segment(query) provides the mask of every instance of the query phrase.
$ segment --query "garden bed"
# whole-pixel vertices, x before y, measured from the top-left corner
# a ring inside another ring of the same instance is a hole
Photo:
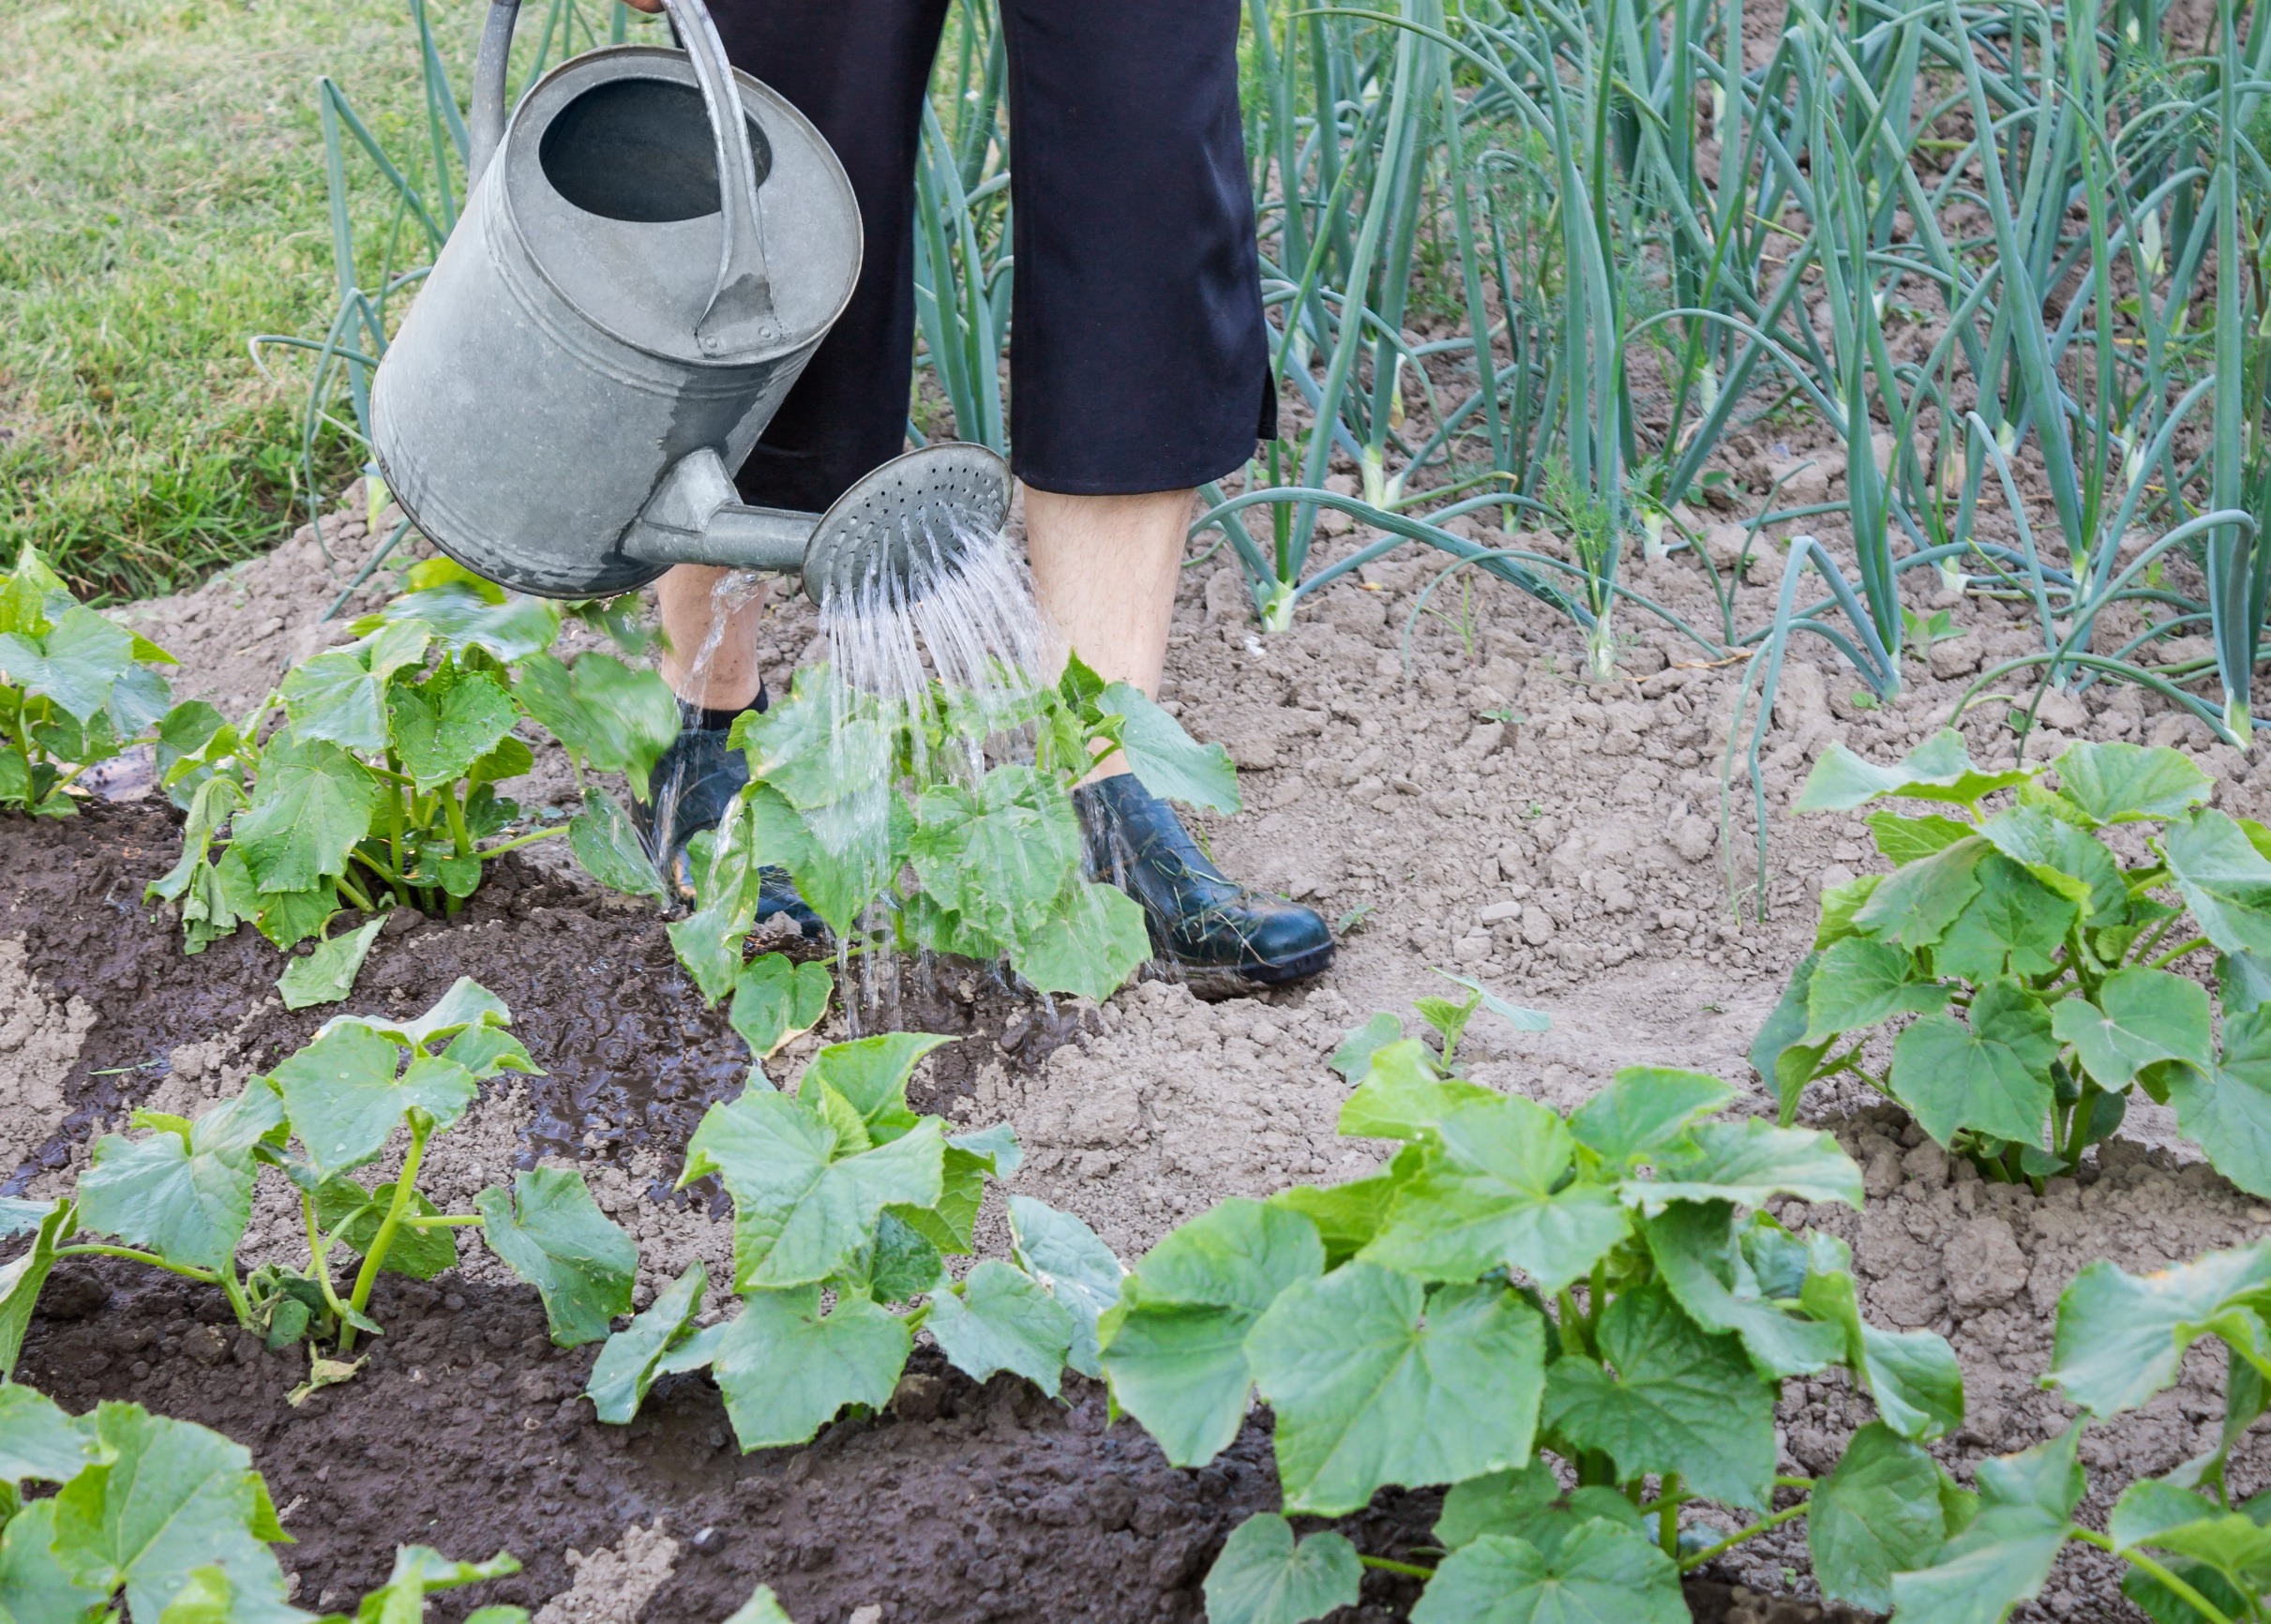
[[[1398,560],[1327,594],[1287,636],[1258,638],[1218,581],[1195,571],[1180,609],[1166,695],[1196,735],[1227,739],[1242,767],[1249,811],[1208,829],[1225,866],[1349,919],[1340,964],[1311,987],[1204,1002],[1172,982],[1142,982],[1105,1004],[1022,1005],[983,975],[938,977],[935,1006],[898,1010],[901,1024],[970,1034],[918,1071],[913,1103],[970,1125],[1012,1121],[1029,1159],[1009,1185],[1079,1214],[1125,1259],[1220,1198],[1365,1172],[1374,1157],[1333,1132],[1345,1085],[1322,1063],[1346,1026],[1440,985],[1427,967],[1455,968],[1555,1019],[1542,1035],[1478,1023],[1462,1052],[1477,1080],[1567,1108],[1628,1063],[1715,1071],[1767,1100],[1741,1057],[1810,937],[1818,886],[1876,863],[1855,820],[1779,816],[1808,762],[1837,737],[1885,760],[1943,717],[1967,669],[1946,649],[1893,708],[1857,710],[1827,669],[1787,677],[1767,758],[1773,822],[1768,920],[1734,927],[1722,906],[1716,765],[1731,679],[1651,632],[1628,651],[1629,679],[1605,689],[1571,680],[1574,638],[1500,586],[1478,586],[1468,628],[1420,618],[1406,681],[1400,642],[1417,570]],[[1259,1413],[1214,1468],[1175,1471],[1131,1424],[1105,1427],[1100,1390],[1075,1380],[1061,1407],[1001,1376],[983,1390],[923,1354],[892,1413],[830,1427],[810,1449],[738,1455],[706,1377],[670,1378],[631,1429],[599,1427],[578,1394],[591,1351],[552,1349],[534,1296],[474,1246],[462,1270],[427,1287],[387,1281],[373,1363],[294,1412],[281,1401],[305,1366],[237,1338],[216,1294],[106,1264],[58,1279],[26,1346],[24,1375],[72,1407],[113,1396],[217,1426],[250,1445],[299,1543],[284,1553],[308,1603],[373,1583],[396,1541],[430,1540],[467,1556],[508,1547],[528,1566],[470,1601],[647,1586],[647,1599],[554,1617],[720,1618],[761,1578],[801,1620],[1060,1617],[1070,1595],[1093,1617],[1198,1617],[1196,1584],[1226,1529],[1276,1496]],[[348,1008],[414,1012],[467,973],[504,998],[545,1077],[499,1078],[439,1154],[428,1186],[445,1204],[539,1159],[583,1164],[603,1204],[641,1243],[641,1299],[690,1262],[728,1257],[724,1213],[668,1192],[701,1107],[739,1088],[747,1050],[687,983],[654,910],[609,898],[559,868],[507,859],[459,916],[381,935]],[[9,1194],[56,1193],[88,1140],[139,1104],[190,1109],[305,1042],[329,1010],[285,1012],[271,991],[279,957],[248,930],[190,959],[140,885],[172,862],[174,814],[145,801],[61,822],[0,820],[0,990],[12,1065]],[[1852,1241],[1865,1310],[1877,1323],[1948,1335],[1973,1394],[1969,1423],[1936,1451],[1953,1471],[2056,1433],[2071,1408],[2038,1388],[2058,1291],[2092,1257],[2143,1270],[2264,1234],[2271,1212],[2220,1181],[2149,1111],[2045,1194],[1982,1183],[1886,1107],[1823,1089],[1806,1103],[1865,1167],[1867,1210],[1784,1210]],[[2133,1477],[2167,1469],[2213,1439],[2222,1371],[2196,1351],[2178,1388],[2090,1436],[2091,1518]],[[2260,812],[2263,790],[2240,761],[2131,690],[2104,689],[2055,719],[2064,737],[2148,737],[2195,749],[2232,811]],[[1726,1586],[1803,1596],[1806,1546],[1794,1528],[1739,1546],[1691,1586],[1701,1616],[1780,1616]],[[1781,1415],[1785,1470],[1824,1468],[1868,1410],[1839,1377],[1792,1382]],[[2125,1617],[2112,1563],[2068,1554],[2034,1616]],[[203,590],[249,614],[271,594],[278,659],[315,611],[265,560]],[[1425,1539],[1433,1506],[1394,1493],[1344,1526],[1366,1554],[1402,1556]],[[776,607],[763,633],[777,670],[811,645],[802,600]],[[195,615],[160,604],[190,694],[204,669]],[[1956,609],[1974,659],[2014,628],[1993,604]],[[1661,564],[1646,584],[1675,606],[1702,588],[1692,564]],[[2012,753],[2002,723],[1976,712],[1967,731],[1982,761]],[[2239,1493],[2271,1479],[2271,1456],[2244,1444],[2232,1470]],[[839,1015],[772,1063],[785,1081],[817,1043],[846,1034]],[[256,1212],[248,1255],[287,1239],[289,1214]],[[1392,1617],[1406,1592],[1374,1573],[1364,1612]],[[979,1249],[1003,1245],[1000,1213],[988,1207]]]

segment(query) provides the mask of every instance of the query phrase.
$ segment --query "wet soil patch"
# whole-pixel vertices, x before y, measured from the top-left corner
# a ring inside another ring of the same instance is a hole
[[[383,1581],[396,1543],[425,1542],[461,1556],[511,1550],[526,1564],[520,1575],[436,1600],[444,1619],[494,1601],[535,1607],[571,1584],[565,1551],[594,1552],[656,1520],[680,1545],[670,1575],[642,1617],[695,1624],[727,1617],[760,1581],[773,1585],[799,1624],[840,1624],[857,1608],[880,1605],[885,1624],[1202,1619],[1200,1583],[1222,1541],[1242,1517],[1279,1503],[1264,1421],[1251,1419],[1234,1447],[1204,1470],[1173,1469],[1134,1422],[1107,1425],[1102,1387],[1073,1376],[1061,1406],[1011,1376],[980,1386],[920,1350],[890,1411],[835,1423],[806,1448],[739,1453],[717,1391],[705,1375],[665,1380],[629,1428],[601,1426],[579,1394],[596,1349],[552,1347],[533,1290],[464,1282],[383,1282],[373,1310],[386,1331],[353,1381],[314,1393],[295,1411],[284,1400],[306,1368],[299,1352],[273,1355],[233,1327],[219,1292],[107,1261],[62,1270],[33,1323],[20,1375],[77,1412],[105,1399],[126,1399],[223,1431],[249,1447],[297,1543],[279,1553],[299,1578],[298,1604],[331,1609]],[[1404,1553],[1424,1542],[1440,1498],[1387,1492],[1375,1509],[1339,1525],[1366,1551]],[[1355,1619],[1400,1616],[1409,1582],[1376,1573]]]
[[[20,1193],[40,1170],[65,1166],[75,1146],[114,1126],[168,1075],[175,1048],[230,1033],[247,1065],[270,1066],[308,1041],[323,1021],[351,1009],[414,1015],[467,974],[506,1001],[519,1032],[547,1075],[525,1082],[534,1113],[520,1151],[523,1165],[547,1153],[621,1162],[652,1148],[671,1169],[706,1105],[737,1092],[747,1075],[749,1052],[719,1009],[709,1009],[674,957],[662,915],[575,885],[508,855],[454,920],[400,913],[377,940],[348,1002],[291,1012],[274,995],[284,958],[248,925],[194,956],[185,955],[172,910],[143,902],[143,888],[178,857],[180,815],[160,803],[95,804],[75,819],[44,821],[0,814],[0,938],[23,936],[28,970],[59,1000],[83,999],[97,1017],[63,1086],[67,1116],[22,1166],[0,1169],[0,1193]],[[926,1067],[912,1095],[918,1109],[942,1110],[989,1060],[1025,1071],[1081,1029],[1074,1011],[1037,1009],[987,973],[948,969],[923,997],[903,997],[895,1013],[901,1025],[980,1040],[951,1046]]]

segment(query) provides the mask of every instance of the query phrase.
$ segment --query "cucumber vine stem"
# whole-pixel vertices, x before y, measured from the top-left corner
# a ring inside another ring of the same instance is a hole
[[[2068,1530],[2070,1538],[2116,1556],[2167,1588],[2201,1614],[2211,1624],[2233,1624],[2233,1620],[2210,1601],[2197,1589],[2163,1565],[2134,1548],[2120,1550],[2112,1539],[2092,1529],[2073,1526]]]
[[[366,1253],[349,1304],[355,1315],[364,1315],[385,1257],[414,1195],[416,1176],[426,1144],[434,1129],[434,1120],[428,1112],[413,1106],[406,1114],[412,1139],[397,1179],[389,1209]],[[356,1328],[351,1319],[341,1324],[338,1350],[342,1358],[353,1351]]]
[[[1431,1581],[1436,1571],[1415,1564],[1360,1554],[1359,1560],[1364,1568]]]
[[[1810,1498],[1762,1518],[1759,1522],[1734,1533],[1691,1556],[1679,1559],[1680,1572],[1692,1571],[1736,1546],[1809,1512],[1812,1503]]]

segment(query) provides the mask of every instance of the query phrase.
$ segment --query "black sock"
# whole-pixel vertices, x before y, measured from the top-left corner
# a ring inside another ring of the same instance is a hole
[[[678,701],[683,729],[689,730],[723,731],[729,729],[738,716],[748,712],[765,713],[771,702],[762,679],[756,698],[747,705],[736,708],[712,709],[695,705],[682,699]]]

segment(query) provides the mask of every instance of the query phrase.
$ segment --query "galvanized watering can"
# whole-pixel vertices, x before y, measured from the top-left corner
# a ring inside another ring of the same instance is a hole
[[[466,208],[375,375],[370,404],[374,456],[391,492],[420,530],[459,564],[508,588],[556,597],[592,597],[638,589],[680,562],[798,573],[812,598],[888,575],[919,584],[951,568],[966,537],[998,530],[1008,509],[1011,475],[1000,458],[980,446],[944,443],[899,458],[864,477],[822,517],[741,504],[731,478],[852,293],[863,252],[858,205],[841,166],[817,129],[774,90],[731,68],[701,0],[667,0],[684,51],[619,46],[573,58],[541,79],[505,119],[505,65],[519,0],[492,0],[478,57]]]

